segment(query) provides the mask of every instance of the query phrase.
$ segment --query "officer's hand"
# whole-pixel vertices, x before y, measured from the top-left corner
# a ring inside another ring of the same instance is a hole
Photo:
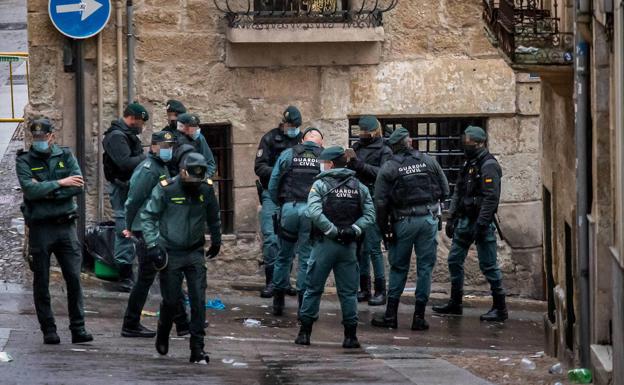
[[[148,248],[146,255],[148,259],[152,261],[155,269],[159,271],[164,269],[168,263],[168,257],[167,253],[165,249],[159,245],[152,247]]]
[[[338,233],[337,240],[342,243],[347,244],[351,243],[356,241],[357,237],[357,233],[353,227],[342,227],[338,229]]]
[[[345,154],[348,160],[351,160],[355,158],[357,159],[357,157],[355,152],[352,148],[349,148],[345,149]]]
[[[76,175],[75,176],[71,176],[58,180],[59,185],[62,187],[83,187],[84,185],[84,181],[82,177],[83,176]]]
[[[133,234],[130,230],[126,229],[125,228],[122,232],[123,236],[126,238],[130,238],[134,235]]]
[[[208,250],[205,255],[208,259],[212,259],[217,256],[220,251],[221,245],[222,244],[211,244],[210,248]]]
[[[451,218],[449,218],[446,223],[445,230],[445,232],[448,238],[452,239],[454,236],[455,224],[455,220],[454,220]]]
[[[488,233],[489,227],[488,225],[478,224],[476,224],[473,231],[473,237],[476,243],[480,243],[484,241]]]

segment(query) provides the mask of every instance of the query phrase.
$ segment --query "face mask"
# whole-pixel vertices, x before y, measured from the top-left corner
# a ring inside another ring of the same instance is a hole
[[[197,140],[199,138],[200,134],[200,130],[199,129],[195,129],[197,130],[190,136],[195,140]]]
[[[165,149],[161,148],[159,151],[159,155],[160,159],[166,162],[170,161],[172,159],[173,153],[173,149],[169,148],[170,149]]]
[[[361,144],[365,146],[371,144],[373,142],[374,138],[370,136],[368,137],[360,137],[359,141],[360,141]]]
[[[301,130],[297,127],[292,127],[294,128],[288,128],[286,134],[290,139],[295,138],[299,135],[300,131]]]
[[[323,172],[328,171],[332,168],[331,167],[327,167],[329,166],[325,163],[320,163],[320,171]]]
[[[49,147],[49,144],[47,140],[38,140],[32,142],[32,145],[35,150],[40,152],[44,152],[48,151]]]
[[[464,152],[467,158],[473,158],[478,153],[478,149],[476,145],[472,144],[464,144]]]

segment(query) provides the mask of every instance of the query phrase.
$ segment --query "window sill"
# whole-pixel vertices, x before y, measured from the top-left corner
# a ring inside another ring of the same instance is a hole
[[[238,44],[242,43],[253,44],[307,43],[349,43],[382,42],[384,39],[384,31],[383,27],[368,28],[345,28],[338,26],[332,27],[324,27],[301,29],[303,28],[289,28],[288,25],[281,25],[274,28],[264,29],[258,29],[228,28],[226,34],[227,40],[231,43]]]

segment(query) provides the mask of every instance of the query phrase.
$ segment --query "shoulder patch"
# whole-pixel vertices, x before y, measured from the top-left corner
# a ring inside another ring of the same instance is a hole
[[[263,154],[263,149],[261,148],[262,149],[258,149],[257,154],[257,158],[261,158]]]
[[[207,185],[212,186],[214,182],[213,181],[212,179],[208,178],[206,180],[206,184],[209,184]]]
[[[144,162],[144,163],[143,167],[147,169],[150,169],[151,167],[151,162]]]
[[[169,183],[167,179],[164,179],[160,181],[160,185],[163,187],[165,187],[169,185]]]

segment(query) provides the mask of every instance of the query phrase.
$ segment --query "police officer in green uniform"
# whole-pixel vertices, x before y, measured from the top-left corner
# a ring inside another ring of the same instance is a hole
[[[355,171],[357,178],[367,186],[372,196],[374,196],[374,186],[380,167],[393,156],[392,151],[385,143],[382,134],[380,122],[373,116],[368,115],[361,117],[358,124],[360,129],[358,142],[354,143],[353,150],[346,150],[349,157],[348,168]],[[384,258],[381,248],[382,237],[379,227],[375,224],[367,229],[362,238],[362,246],[358,257],[360,269],[360,291],[358,295],[358,302],[368,301],[369,306],[380,306],[386,304],[386,288]],[[370,266],[371,262],[373,266],[375,291],[371,299],[371,289]]]
[[[84,183],[78,163],[70,150],[56,145],[53,124],[47,119],[36,119],[30,126],[33,141],[29,151],[18,151],[16,162],[16,171],[23,194],[22,214],[29,229],[29,264],[33,274],[33,289],[35,308],[45,344],[60,344],[60,339],[56,332],[56,326],[51,306],[49,290],[49,279],[50,257],[52,253],[56,256],[66,283],[72,343],[88,342],[93,340],[92,336],[85,331],[82,290],[80,281],[81,259],[81,250],[76,231],[77,206],[73,197],[82,194]]]
[[[496,228],[494,222],[500,198],[502,171],[496,159],[486,148],[487,134],[481,127],[471,126],[466,129],[463,141],[466,158],[466,162],[458,179],[452,199],[445,231],[448,236],[453,239],[448,259],[448,265],[451,282],[451,298],[445,306],[433,307],[433,311],[442,314],[462,315],[462,308],[464,273],[464,262],[471,244],[476,244],[480,269],[489,283],[493,299],[493,305],[490,311],[479,318],[483,321],[503,322],[508,318],[508,314],[502,281],[503,277],[497,262]]]
[[[140,317],[151,287],[160,266],[154,266],[153,262],[146,257],[146,251],[142,231],[142,226],[139,214],[146,206],[153,188],[162,180],[169,178],[168,164],[172,159],[175,137],[170,131],[160,131],[152,134],[150,151],[147,157],[135,170],[131,178],[128,196],[125,206],[126,224],[132,226],[124,231],[125,237],[136,237],[136,252],[139,262],[139,268],[137,281],[130,294],[122,326],[122,337],[140,337],[151,338],[155,336],[155,332],[143,326],[140,322]],[[183,302],[184,295],[180,290],[180,298],[178,311],[175,320],[178,335],[186,335],[190,333],[189,326]]]
[[[412,250],[416,253],[417,276],[415,309],[411,330],[425,330],[430,327],[425,319],[425,309],[430,295],[432,272],[436,261],[438,222],[437,214],[440,200],[449,195],[449,187],[445,174],[436,160],[412,148],[409,133],[405,128],[397,128],[388,140],[394,153],[393,158],[382,166],[375,185],[375,203],[377,214],[377,222],[389,247],[389,256],[390,272],[387,308],[385,314],[376,314],[371,322],[373,326],[394,328],[398,326],[397,314],[399,302],[405,286],[410,266]]]
[[[337,291],[341,306],[344,329],[343,348],[360,348],[356,334],[358,318],[357,311],[357,291],[358,265],[356,253],[356,241],[375,221],[375,209],[367,187],[355,178],[355,172],[346,168],[347,163],[344,148],[337,146],[324,149],[319,158],[322,172],[316,178],[308,197],[308,212],[313,228],[313,248],[308,264],[305,292],[299,316],[301,327],[295,343],[309,346],[312,325],[318,318],[320,302],[328,276],[332,270],[335,276]]]
[[[122,231],[126,229],[124,207],[129,187],[128,183],[136,167],[146,158],[138,135],[142,132],[144,124],[149,118],[148,113],[143,106],[137,103],[132,103],[127,106],[123,113],[123,117],[111,123],[111,127],[105,132],[103,141],[104,155],[103,159],[105,176],[109,183],[109,195],[115,221],[116,234],[115,241],[115,261],[119,269],[121,283],[119,289],[124,292],[130,292],[133,285],[133,279],[132,264],[136,253],[132,241],[124,236]]]
[[[140,214],[145,242],[147,246],[147,256],[161,266],[166,265],[160,275],[161,288],[163,299],[161,306],[156,339],[156,348],[160,355],[167,355],[169,335],[179,304],[179,294],[185,277],[187,284],[191,309],[190,340],[191,357],[190,362],[209,362],[209,357],[204,351],[204,338],[206,274],[205,257],[212,259],[220,252],[221,240],[219,209],[211,180],[207,178],[208,163],[201,154],[195,153],[187,156],[178,176],[169,180],[165,179],[157,184],[145,209]],[[211,245],[208,251],[204,254],[205,235],[206,225],[210,231]]]
[[[168,131],[173,134],[177,137],[178,133],[177,124],[177,120],[178,116],[187,112],[187,110],[183,103],[175,99],[171,99],[166,102],[166,106],[167,120],[168,124],[163,129],[163,131]]]
[[[207,178],[212,178],[216,172],[216,164],[211,150],[199,127],[200,121],[199,117],[195,114],[185,113],[177,116],[177,120],[178,134],[177,138],[178,146],[187,145],[192,145],[195,149],[195,151],[203,155],[207,162],[208,168]],[[182,159],[178,156],[179,160]]]
[[[269,182],[275,163],[283,151],[300,143],[302,138],[300,127],[302,123],[301,112],[295,106],[290,106],[284,111],[282,122],[278,128],[274,128],[262,137],[258,146],[254,170],[259,179],[256,183],[262,207],[260,213],[260,226],[263,238],[263,262],[265,270],[265,286],[261,291],[260,296],[264,298],[271,298],[273,294],[273,282],[274,264],[279,248],[277,236],[274,232],[273,216],[277,213],[278,207],[272,200],[268,191]],[[296,292],[289,283],[287,294],[296,296]]]
[[[274,203],[280,206],[278,224],[278,233],[279,251],[275,263],[273,281],[274,290],[273,303],[273,313],[278,316],[282,315],[285,302],[285,291],[288,286],[290,271],[296,249],[298,256],[298,268],[296,284],[298,295],[298,307],[300,307],[305,288],[305,278],[307,270],[307,262],[311,251],[310,238],[310,220],[307,214],[307,198],[315,178],[320,172],[320,168],[318,158],[322,150],[323,138],[321,131],[316,128],[310,127],[305,130],[303,136],[303,143],[295,146],[282,152],[276,163],[269,182],[269,193]]]

